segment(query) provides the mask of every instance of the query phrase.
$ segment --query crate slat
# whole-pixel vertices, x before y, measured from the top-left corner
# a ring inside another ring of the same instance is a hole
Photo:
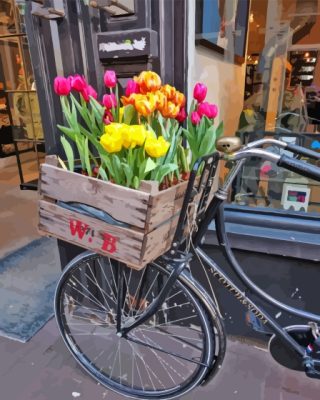
[[[145,225],[145,216],[147,212],[150,194],[120,186],[94,178],[78,174],[55,167],[51,165],[43,164],[41,170],[41,179],[40,194],[66,202],[78,202],[101,209],[110,215],[115,219],[139,228],[144,229]]]
[[[141,249],[145,235],[142,233],[134,231],[130,229],[110,225],[97,219],[79,214],[43,200],[39,200],[39,230],[43,233],[52,235],[66,241],[107,256],[114,257],[121,261],[130,263],[135,265],[139,265],[141,256]]]

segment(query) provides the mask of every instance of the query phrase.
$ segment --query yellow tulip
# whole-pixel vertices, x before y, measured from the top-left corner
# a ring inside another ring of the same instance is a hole
[[[134,79],[139,85],[140,91],[143,95],[149,92],[154,92],[158,90],[161,86],[161,79],[158,74],[152,71],[142,71],[139,76],[134,78]]]
[[[146,140],[145,145],[145,150],[149,156],[156,158],[158,158],[164,156],[167,152],[170,146],[170,143],[165,141],[165,139],[161,136],[157,138],[148,137]]]
[[[151,93],[147,94],[149,95],[137,94],[136,93],[135,100],[135,107],[139,114],[143,115],[145,117],[149,116],[156,108],[156,101],[155,96]]]
[[[107,133],[101,136],[100,141],[101,144],[106,151],[110,153],[113,153],[121,151],[123,142],[122,134],[121,130],[118,130],[118,131],[114,133],[111,135]]]
[[[127,126],[122,132],[123,142],[123,146],[128,149],[129,148],[134,148],[137,146],[142,146],[144,143],[146,139],[147,133],[145,127],[142,125],[130,125],[132,126]]]
[[[117,123],[111,123],[107,125],[106,124],[104,129],[105,133],[105,134],[112,135],[117,134],[115,133],[121,132],[124,127],[125,124]]]

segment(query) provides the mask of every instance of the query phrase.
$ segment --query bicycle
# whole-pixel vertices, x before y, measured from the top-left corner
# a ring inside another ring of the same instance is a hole
[[[171,250],[138,272],[116,261],[88,251],[81,254],[69,263],[63,272],[57,286],[55,297],[55,313],[60,332],[67,347],[81,366],[101,384],[125,396],[144,399],[169,399],[184,395],[195,387],[208,383],[222,366],[226,347],[226,334],[217,302],[191,274],[190,265],[192,257],[196,256],[206,268],[207,274],[216,278],[273,331],[269,347],[276,360],[280,350],[290,355],[290,368],[304,370],[309,377],[320,378],[320,361],[316,351],[320,346],[318,325],[320,316],[288,306],[272,297],[254,284],[238,263],[230,247],[224,223],[223,204],[227,198],[229,188],[247,158],[256,157],[273,162],[285,168],[320,181],[320,169],[295,158],[271,153],[261,148],[265,145],[273,145],[307,157],[320,158],[318,153],[296,145],[272,139],[262,139],[241,147],[240,139],[227,137],[218,139],[217,147],[219,151],[200,160],[192,170]],[[205,252],[202,245],[209,225],[214,219],[219,243],[236,276],[240,279],[245,289],[241,289]],[[290,314],[307,320],[311,324],[283,328],[255,300],[264,302]],[[211,199],[210,191],[219,159],[233,161],[233,166],[224,182]],[[202,170],[200,181],[196,180],[199,166]],[[189,228],[189,236],[185,231]]]

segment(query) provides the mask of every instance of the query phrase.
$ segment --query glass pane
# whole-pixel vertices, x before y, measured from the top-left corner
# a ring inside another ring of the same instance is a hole
[[[208,86],[208,101],[217,103],[220,108],[219,119],[224,121],[225,135],[238,135],[244,143],[268,137],[278,139],[303,146],[320,153],[320,0],[224,0],[196,0],[196,64],[193,68],[194,83],[202,79]],[[239,205],[257,207],[266,207],[297,212],[320,212],[320,183],[287,171],[269,162],[261,162],[257,157],[247,161],[238,179],[234,182],[231,201]],[[268,150],[281,155],[284,151],[269,145]],[[315,161],[302,157],[302,161],[318,164]],[[210,87],[216,88],[216,93],[210,94]],[[224,177],[228,168],[220,170]],[[292,152],[286,155],[293,156]]]
[[[9,93],[9,99],[10,107],[13,123],[13,135],[15,140],[32,140],[36,138],[40,140],[43,136],[41,126],[40,114],[39,109],[39,105],[37,99],[36,93],[30,93],[22,91],[19,91],[14,93]]]
[[[17,33],[15,22],[15,15],[14,4],[13,0],[1,0],[0,3],[0,35],[4,35],[13,34]]]
[[[6,90],[16,90],[27,89],[26,87],[24,74],[23,61],[20,50],[19,43],[19,38],[0,38],[0,58],[1,62],[0,69],[0,73],[3,77],[4,86]]]

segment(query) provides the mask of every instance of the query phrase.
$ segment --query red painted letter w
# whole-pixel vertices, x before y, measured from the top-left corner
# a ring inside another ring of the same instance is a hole
[[[70,222],[70,231],[73,237],[74,236],[77,234],[78,234],[79,239],[82,239],[88,227],[88,225],[78,220],[72,220],[72,219],[68,222]]]

